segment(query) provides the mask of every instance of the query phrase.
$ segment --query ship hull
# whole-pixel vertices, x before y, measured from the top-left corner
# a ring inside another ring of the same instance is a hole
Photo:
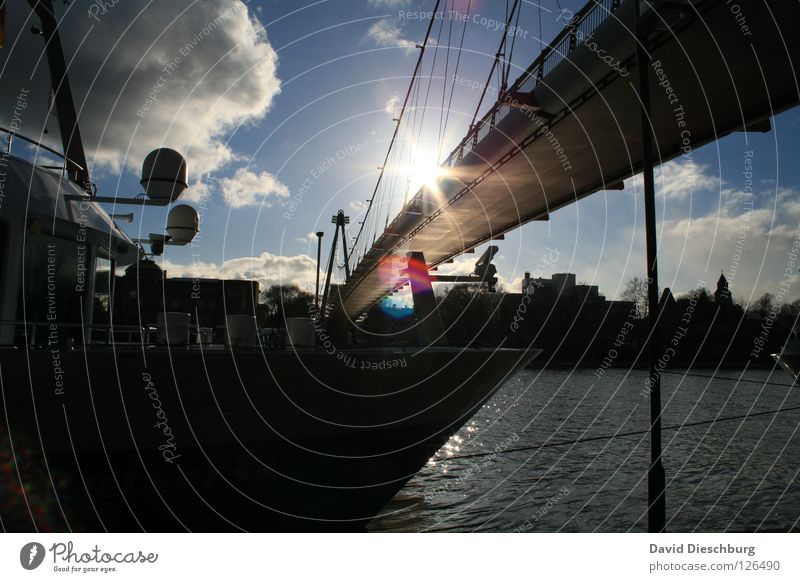
[[[253,351],[164,349],[63,351],[7,350],[0,354],[2,382],[2,435],[16,470],[3,471],[10,491],[19,491],[2,516],[6,529],[97,531],[333,531],[361,529],[516,369],[528,363],[537,353],[514,350],[464,350],[439,348],[430,350]]]

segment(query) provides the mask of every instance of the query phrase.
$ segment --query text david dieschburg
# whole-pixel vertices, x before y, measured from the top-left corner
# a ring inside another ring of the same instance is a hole
[[[710,546],[705,546],[693,543],[682,544],[673,544],[664,546],[652,543],[648,545],[650,554],[746,554],[749,558],[755,555],[755,546],[736,546],[729,544],[722,544]]]

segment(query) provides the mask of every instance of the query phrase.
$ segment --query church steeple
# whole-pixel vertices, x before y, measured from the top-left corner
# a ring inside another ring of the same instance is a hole
[[[725,277],[723,272],[721,272],[714,295],[717,305],[727,307],[732,305],[732,299],[727,280]]]

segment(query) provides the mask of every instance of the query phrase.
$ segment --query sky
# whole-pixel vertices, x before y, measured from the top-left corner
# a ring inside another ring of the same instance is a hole
[[[428,0],[170,0],[120,0],[103,2],[56,2],[87,154],[99,194],[123,198],[138,195],[141,163],[150,150],[171,146],[187,158],[191,185],[182,198],[202,211],[201,232],[192,247],[168,247],[160,260],[170,275],[258,279],[264,285],[291,283],[313,290],[316,261],[316,230],[326,231],[324,261],[332,232],[331,217],[341,208],[351,217],[350,236],[354,236],[373,190],[405,95],[435,2]],[[679,294],[702,285],[712,288],[723,271],[737,300],[746,303],[779,289],[800,224],[799,109],[777,115],[769,134],[736,133],[694,152],[691,167],[686,160],[666,164],[656,171],[661,284]],[[395,186],[372,216],[381,221],[397,210],[405,190],[416,189],[428,171],[460,141],[467,129],[502,34],[507,2],[500,0],[440,0],[448,15],[436,21],[410,118],[419,128],[418,139],[401,139],[404,157],[387,174],[386,182]],[[530,223],[507,235],[495,260],[502,284],[517,292],[524,272],[572,272],[610,298],[618,298],[628,280],[645,272],[642,192],[639,179],[632,178],[624,191],[601,192],[552,214],[551,221]],[[40,38],[30,32],[30,15],[19,2],[9,7],[5,47],[0,49],[2,124],[8,126],[16,97],[24,89],[28,98],[20,132],[55,145],[57,121],[46,114],[50,92]],[[541,52],[542,39],[550,40],[564,27],[565,17],[584,2],[544,0],[539,4],[524,0],[519,18],[510,74],[512,81]],[[115,206],[108,211],[137,215],[126,232],[137,238],[164,231],[168,208]],[[441,272],[469,273],[477,255],[466,255]],[[793,274],[788,299],[800,298],[800,285]],[[452,84],[462,31],[465,38],[458,65],[459,83]]]

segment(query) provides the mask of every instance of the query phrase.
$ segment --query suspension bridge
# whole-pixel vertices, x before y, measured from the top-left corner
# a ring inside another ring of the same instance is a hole
[[[408,256],[414,255],[427,271],[531,221],[545,221],[555,211],[599,191],[623,189],[623,181],[641,171],[644,163],[639,82],[636,57],[637,34],[648,56],[650,113],[655,163],[662,163],[736,131],[770,131],[770,117],[797,104],[800,94],[794,63],[800,61],[800,38],[793,29],[800,18],[800,3],[793,1],[739,0],[735,3],[712,0],[643,0],[635,31],[634,0],[593,0],[573,15],[562,31],[510,86],[506,87],[514,38],[505,35],[492,68],[502,77],[495,101],[479,120],[476,116],[468,132],[442,164],[436,184],[426,184],[404,204],[391,222],[369,217],[378,204],[378,185],[348,258],[348,277],[343,285],[331,287],[326,306],[331,317],[358,320],[375,302],[410,283]],[[410,98],[420,93],[418,81],[425,50],[431,40],[432,18],[395,132],[397,138]],[[510,28],[519,17],[517,1],[506,24]]]

